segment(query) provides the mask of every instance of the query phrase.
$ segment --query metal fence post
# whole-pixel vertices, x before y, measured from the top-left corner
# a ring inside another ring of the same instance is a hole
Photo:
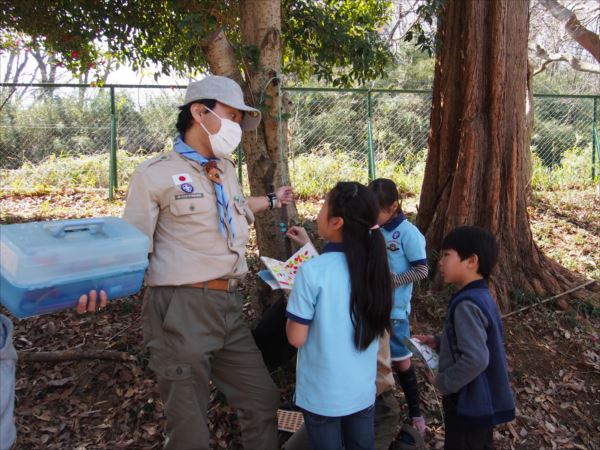
[[[110,97],[111,119],[110,153],[109,166],[109,200],[113,200],[114,191],[117,187],[117,157],[116,153],[117,142],[116,117],[115,94],[114,86],[110,86]]]
[[[594,182],[596,178],[596,172],[595,174],[596,164],[596,154],[599,150],[598,148],[599,144],[598,140],[597,119],[597,97],[594,97],[593,102],[592,127],[592,167],[591,172],[592,178],[592,182]]]
[[[375,169],[373,149],[372,126],[372,119],[371,96],[371,90],[367,90],[367,122],[368,144],[368,176],[369,182],[375,179]]]

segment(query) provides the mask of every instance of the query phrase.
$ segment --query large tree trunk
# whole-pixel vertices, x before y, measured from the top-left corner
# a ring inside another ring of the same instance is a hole
[[[466,224],[478,225],[487,228],[497,236],[500,248],[499,263],[491,284],[502,311],[510,310],[510,294],[513,289],[542,295],[556,292],[573,285],[577,277],[543,255],[533,241],[526,203],[530,158],[526,111],[528,75],[527,70],[528,0],[448,0],[440,24],[441,45],[436,57],[429,149],[417,220],[418,227],[425,232],[430,249],[439,249],[444,235],[454,227]]]
[[[244,48],[255,48],[258,52],[258,59],[254,61],[238,58],[222,30],[218,30],[206,39],[202,46],[212,73],[230,77],[242,85],[247,103],[261,109],[263,119],[257,131],[244,132],[242,144],[247,165],[251,196],[263,196],[280,186],[291,184],[287,163],[287,122],[279,122],[279,108],[283,100],[279,98],[280,73],[282,57],[280,0],[239,0],[242,42]],[[263,255],[284,260],[289,256],[290,244],[281,231],[280,223],[296,219],[295,207],[289,206],[284,209],[264,212],[257,215],[255,226],[259,251]],[[257,297],[260,303],[256,306],[260,311],[278,297],[266,285],[262,285]]]

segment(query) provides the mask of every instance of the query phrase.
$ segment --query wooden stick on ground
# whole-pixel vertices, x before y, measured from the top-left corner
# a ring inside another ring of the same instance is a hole
[[[135,358],[126,352],[122,352],[102,350],[66,350],[64,351],[40,352],[19,352],[19,359],[26,362],[56,362],[78,360],[109,360],[125,362],[130,362],[135,360]]]
[[[529,309],[536,306],[543,304],[561,297],[583,288],[591,284],[596,282],[596,280],[590,280],[585,283],[581,285],[575,287],[562,293],[556,295],[535,303],[531,305],[526,306],[519,309],[511,312],[502,316],[503,319]]]

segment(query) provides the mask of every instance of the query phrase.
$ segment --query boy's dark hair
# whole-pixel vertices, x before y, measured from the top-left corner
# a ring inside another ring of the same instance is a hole
[[[376,194],[380,209],[386,209],[390,207],[394,202],[398,202],[398,207],[400,211],[400,204],[398,190],[396,184],[390,179],[382,178],[378,178],[369,183],[368,187]]]
[[[442,243],[442,250],[455,250],[462,261],[472,255],[477,255],[479,263],[478,273],[487,279],[490,275],[497,261],[498,255],[498,246],[495,238],[488,230],[475,226],[462,226],[454,229],[447,234]]]
[[[371,229],[377,222],[379,210],[375,194],[364,185],[354,182],[339,182],[330,192],[328,198],[329,210],[328,217],[341,217],[344,221],[342,230],[344,250],[351,282],[350,317],[355,328],[354,339],[355,347],[359,350],[364,350],[377,338],[389,329],[392,300],[392,287],[384,238],[380,231]]]
[[[176,124],[176,128],[179,134],[183,135],[192,125],[193,117],[192,118],[191,107],[192,105],[198,103],[203,105],[212,110],[215,106],[217,102],[216,100],[208,99],[204,99],[202,100],[194,101],[187,104],[179,107],[180,111],[177,120]]]

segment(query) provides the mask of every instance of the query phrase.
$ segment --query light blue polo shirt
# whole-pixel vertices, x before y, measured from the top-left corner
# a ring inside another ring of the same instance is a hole
[[[381,228],[386,244],[390,269],[393,273],[400,274],[408,271],[412,266],[427,264],[426,247],[425,237],[421,233],[414,225],[407,220],[403,213],[400,214],[388,222]],[[413,288],[413,284],[411,283],[395,288],[393,294],[393,303],[391,315],[391,319],[402,319],[407,320],[411,310],[411,306],[410,302]]]
[[[322,255],[312,259],[301,266],[297,274],[287,307],[287,316],[290,320],[310,326],[305,344],[298,351],[297,361],[295,402],[297,406],[315,414],[332,417],[346,416],[362,410],[374,404],[376,395],[376,385],[377,355],[379,340],[375,339],[365,351],[358,351],[354,344],[354,328],[350,316],[350,281],[346,259],[340,244],[327,244]]]

